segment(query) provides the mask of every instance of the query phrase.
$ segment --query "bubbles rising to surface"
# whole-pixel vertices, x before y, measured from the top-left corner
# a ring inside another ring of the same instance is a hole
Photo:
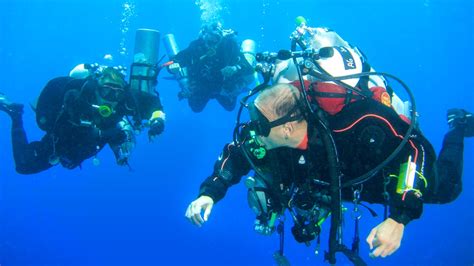
[[[265,22],[266,16],[269,12],[270,2],[270,0],[262,0],[261,23],[260,21],[260,39],[258,42],[258,47],[260,48],[263,46],[262,43],[264,41],[265,37]]]
[[[210,23],[218,22],[222,22],[222,12],[225,8],[222,3],[222,0],[196,0],[194,5],[198,6],[201,12],[201,25],[212,24]]]
[[[136,6],[134,2],[135,1],[125,1],[122,5],[122,11],[120,24],[121,36],[120,44],[119,48],[119,52],[121,56],[127,56],[128,54],[127,47],[127,34],[129,30],[131,18],[135,16],[135,10]]]

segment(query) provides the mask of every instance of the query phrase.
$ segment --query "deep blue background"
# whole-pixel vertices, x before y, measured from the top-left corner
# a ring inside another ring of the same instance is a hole
[[[278,236],[264,237],[253,232],[254,216],[247,206],[245,186],[241,185],[232,188],[225,199],[215,206],[209,222],[198,230],[183,217],[186,207],[196,196],[200,182],[208,175],[223,145],[230,140],[236,113],[228,113],[212,101],[200,115],[192,113],[185,102],[177,100],[178,87],[174,82],[161,79],[168,73],[161,73],[159,89],[167,115],[166,131],[153,143],[149,143],[144,133],[138,140],[138,146],[131,161],[133,172],[115,165],[112,153],[107,149],[100,153],[101,166],[95,167],[89,159],[83,163],[83,168],[70,171],[59,167],[31,176],[18,175],[14,170],[10,140],[10,120],[4,113],[0,116],[0,265],[274,265],[271,255],[278,248]],[[445,110],[451,107],[462,107],[474,111],[472,82],[474,6],[472,0],[318,0],[282,1],[260,0],[224,1],[224,25],[238,30],[240,39],[251,38],[256,39],[260,50],[277,50],[290,47],[288,37],[294,26],[294,18],[299,15],[307,16],[311,25],[332,27],[348,41],[362,48],[372,64],[378,70],[395,74],[408,84],[416,95],[422,128],[437,150],[446,131]],[[129,31],[122,34],[122,1],[106,0],[0,0],[0,89],[13,100],[27,104],[32,103],[48,80],[54,77],[67,74],[77,63],[101,61],[104,54],[113,54],[117,64],[130,64],[132,55],[119,56],[120,42],[124,38],[127,49],[132,52],[135,30],[144,27],[158,29],[162,34],[174,33],[182,48],[198,35],[200,10],[192,0],[128,1],[135,4],[135,16],[130,17]],[[363,242],[361,252],[369,264],[392,265],[474,265],[474,218],[473,213],[474,191],[473,140],[467,139],[465,148],[464,191],[455,202],[447,205],[426,205],[422,219],[412,222],[406,229],[401,249],[389,258],[372,260],[368,258],[368,246]],[[293,265],[315,265],[322,262],[322,256],[313,256],[313,249],[297,243],[288,234],[286,253]],[[31,140],[39,139],[43,134],[36,126],[32,109],[25,108],[25,125]],[[365,211],[361,230],[363,239],[382,218],[373,218]],[[352,236],[352,223],[347,215],[345,241],[349,246]],[[322,235],[322,251],[327,249],[327,224]],[[338,257],[339,262],[348,264],[344,258]]]

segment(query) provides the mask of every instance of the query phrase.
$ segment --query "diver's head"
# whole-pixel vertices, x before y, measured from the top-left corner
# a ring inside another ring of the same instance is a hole
[[[113,109],[117,106],[117,104],[125,99],[126,93],[127,84],[124,76],[121,71],[112,67],[107,67],[103,69],[97,79],[97,86],[95,91],[97,103],[97,107],[100,114],[104,117],[108,117],[113,113]]]
[[[110,103],[117,103],[123,100],[125,96],[125,90],[127,84],[122,73],[118,70],[112,67],[106,67],[102,72],[98,79],[97,94],[102,101]]]
[[[211,46],[215,45],[222,39],[223,35],[223,28],[221,23],[219,22],[214,22],[212,23],[203,25],[201,30],[200,33],[200,38],[201,38],[205,41],[207,45]]]
[[[251,121],[250,126],[258,136],[258,140],[267,150],[279,147],[297,147],[303,140],[306,135],[307,129],[307,123],[304,119],[300,101],[301,96],[299,90],[291,84],[278,84],[262,91],[255,100],[250,109],[250,113]]]

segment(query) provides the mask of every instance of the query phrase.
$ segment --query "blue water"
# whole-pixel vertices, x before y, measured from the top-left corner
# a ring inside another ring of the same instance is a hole
[[[161,73],[158,87],[167,115],[166,131],[151,144],[143,133],[131,161],[134,171],[116,166],[111,151],[107,149],[100,153],[101,164],[96,168],[90,159],[84,162],[82,169],[68,170],[59,167],[31,176],[18,175],[14,170],[10,140],[10,119],[0,113],[0,215],[0,265],[274,265],[272,254],[278,247],[278,236],[263,237],[253,231],[254,216],[247,206],[245,187],[241,184],[229,190],[227,197],[215,206],[209,221],[203,228],[195,228],[184,217],[185,208],[197,195],[199,184],[212,171],[213,163],[225,143],[230,141],[236,114],[224,111],[216,102],[210,102],[202,114],[192,113],[186,102],[177,100],[178,85],[162,78],[167,73]],[[412,89],[416,97],[423,131],[438,151],[446,129],[445,110],[451,107],[461,107],[474,111],[472,80],[474,8],[472,0],[302,0],[298,1],[252,0],[220,2],[224,8],[220,13],[225,25],[238,31],[240,39],[251,38],[257,41],[260,51],[288,48],[294,18],[299,15],[307,16],[310,25],[331,27],[350,42],[360,47],[377,70],[392,73],[403,79]],[[163,34],[174,33],[180,46],[184,47],[198,35],[201,12],[193,1],[171,0],[100,1],[94,0],[0,0],[0,89],[14,101],[32,103],[48,80],[66,74],[77,64],[85,62],[102,62],[104,54],[112,54],[116,64],[130,64],[135,31],[139,28],[154,28]],[[368,256],[368,246],[362,242],[361,253],[370,265],[473,265],[474,261],[474,192],[473,139],[468,139],[465,146],[464,191],[456,201],[447,205],[426,205],[422,218],[407,225],[400,250],[388,258],[372,260]],[[322,265],[322,255],[314,256],[313,249],[294,242],[287,226],[286,253],[293,265]],[[39,139],[43,134],[36,126],[32,109],[26,107],[24,119],[30,140]],[[365,211],[362,219],[361,236],[363,240],[382,218],[373,218]],[[352,222],[347,215],[345,242],[349,246],[352,238]],[[327,224],[322,234],[321,251],[327,250]],[[124,11],[124,3],[133,4],[132,13]],[[345,258],[337,256],[341,265],[349,265]],[[382,208],[375,208],[382,216]]]

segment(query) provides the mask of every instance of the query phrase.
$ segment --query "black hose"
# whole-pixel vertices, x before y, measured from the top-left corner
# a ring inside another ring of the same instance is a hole
[[[331,201],[330,205],[332,214],[331,215],[331,223],[329,239],[329,250],[326,254],[325,258],[331,265],[336,263],[335,253],[336,255],[338,244],[338,232],[341,225],[342,218],[340,181],[341,183],[339,164],[336,149],[332,144],[331,137],[331,132],[327,130],[327,128],[320,125],[318,128],[322,129],[321,136],[322,141],[327,153],[328,166],[330,179],[330,191]]]
[[[330,206],[332,214],[331,215],[331,223],[329,239],[329,250],[325,255],[325,259],[331,264],[336,264],[336,259],[335,255],[338,250],[339,243],[338,242],[338,232],[341,227],[342,220],[341,195],[341,175],[339,167],[339,163],[336,146],[331,131],[328,127],[323,118],[324,117],[321,110],[317,104],[313,107],[309,101],[301,70],[295,57],[293,57],[293,61],[296,67],[301,88],[301,91],[303,95],[305,104],[310,113],[311,118],[317,121],[317,128],[321,135],[321,138],[326,151],[328,163],[328,168],[330,180],[330,191],[331,201]],[[291,46],[293,52],[296,47],[296,42],[294,39]],[[317,111],[313,109],[317,107]]]

